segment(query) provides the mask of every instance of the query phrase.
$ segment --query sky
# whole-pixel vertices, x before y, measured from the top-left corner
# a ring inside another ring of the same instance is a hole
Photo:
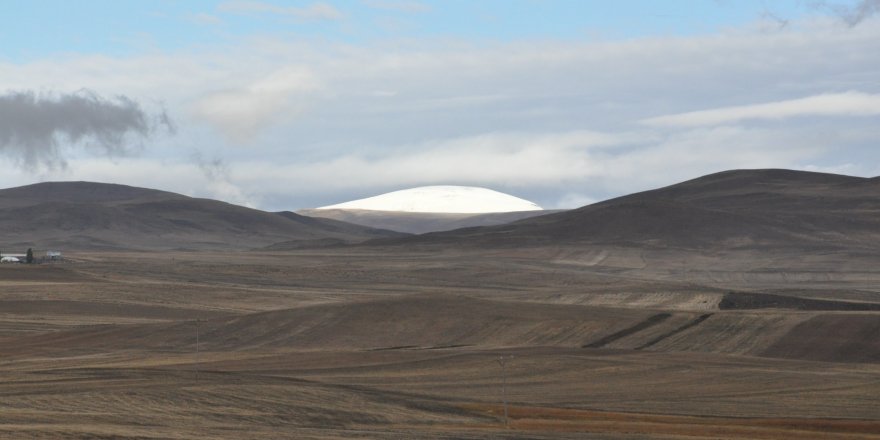
[[[154,188],[275,211],[317,207],[421,185],[463,185],[487,187],[533,201],[546,208],[571,208],[724,170],[743,168],[787,168],[874,177],[880,169],[880,0],[670,0],[666,1],[508,0],[145,1],[0,0],[0,188],[46,181],[88,180]]]

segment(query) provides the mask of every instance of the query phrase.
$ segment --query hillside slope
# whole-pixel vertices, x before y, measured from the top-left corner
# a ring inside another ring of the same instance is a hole
[[[663,188],[629,195],[560,213],[523,220],[507,225],[436,233],[395,241],[396,244],[439,244],[466,243],[471,246],[502,247],[537,245],[566,246],[588,244],[633,246],[649,248],[733,249],[780,248],[820,250],[875,250],[880,242],[880,180],[809,172],[771,169],[767,170],[734,170],[710,175]]]
[[[111,184],[84,182],[51,182],[0,190],[0,242],[5,248],[124,249],[158,250],[169,249],[243,249],[261,247],[281,242],[328,240],[341,243],[357,242],[372,238],[400,236],[395,233],[320,219],[314,219],[290,213],[280,215],[213,200],[193,198],[168,192]]]
[[[826,303],[832,309],[838,305],[863,306],[874,311],[861,313],[817,310],[811,313],[785,313],[780,307],[775,314],[747,309],[737,310],[671,311],[631,308],[613,308],[568,304],[562,305],[490,300],[448,294],[423,294],[315,305],[230,316],[216,316],[200,322],[201,348],[207,351],[275,349],[383,351],[394,350],[430,350],[467,347],[481,349],[504,347],[554,347],[673,352],[704,352],[836,362],[880,363],[880,316],[876,312],[880,303]],[[112,352],[133,346],[158,350],[194,349],[194,321],[182,319],[175,322],[123,325],[98,325],[0,340],[0,351],[36,353],[51,346]],[[129,312],[133,314],[158,313],[142,307]],[[193,310],[176,312],[184,316]]]

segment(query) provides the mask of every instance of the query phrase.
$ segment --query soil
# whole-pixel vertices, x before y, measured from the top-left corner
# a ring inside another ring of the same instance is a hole
[[[367,247],[258,252],[66,252],[67,264],[0,266],[0,438],[170,438],[174,439],[351,438],[506,438],[697,439],[880,438],[880,317],[871,288],[878,275],[860,268],[840,269],[811,289],[809,280],[782,281],[729,256],[712,271],[679,276],[673,253],[666,260],[622,247],[576,253],[566,249],[405,251]],[[849,301],[829,299],[829,292],[853,292]],[[502,383],[509,406],[509,428],[503,418]]]

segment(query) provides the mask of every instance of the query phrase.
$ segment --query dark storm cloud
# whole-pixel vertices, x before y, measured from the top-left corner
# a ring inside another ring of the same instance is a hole
[[[111,156],[127,153],[133,142],[141,142],[151,137],[161,128],[173,133],[176,129],[164,110],[154,115],[146,113],[138,102],[122,95],[107,99],[87,90],[73,93],[35,93],[31,91],[12,91],[0,96],[0,152],[10,156],[25,168],[34,169],[43,166],[50,168],[63,167],[65,162],[61,147],[66,144],[84,146],[102,155]]]

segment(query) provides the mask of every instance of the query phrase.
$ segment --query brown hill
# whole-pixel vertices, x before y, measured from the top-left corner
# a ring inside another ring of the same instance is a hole
[[[151,250],[174,249],[241,249],[261,247],[281,242],[307,242],[330,239],[340,243],[351,243],[379,237],[395,237],[401,234],[333,221],[309,218],[291,213],[281,215],[207,199],[194,198],[167,192],[121,185],[84,182],[51,182],[0,190],[0,241],[5,249],[30,247],[45,248],[109,249],[118,248]]]
[[[4,209],[38,205],[48,203],[100,203],[104,204],[123,203],[132,203],[137,201],[176,200],[189,199],[182,195],[164,191],[114,184],[86,182],[79,182],[47,182],[0,190],[0,209]]]
[[[737,170],[713,174],[667,187],[616,198],[570,211],[522,220],[508,225],[436,233],[393,241],[397,244],[443,244],[458,243],[486,247],[503,247],[533,245],[568,245],[591,244],[634,246],[648,248],[736,249],[741,248],[843,249],[872,251],[880,242],[880,180],[811,172],[771,169],[767,170]]]
[[[356,209],[306,209],[297,211],[298,214],[313,217],[333,219],[374,228],[383,229],[412,234],[420,234],[432,232],[448,231],[468,227],[492,226],[505,224],[524,219],[560,212],[559,210],[526,211],[490,213],[431,213],[409,212],[381,211]]]

